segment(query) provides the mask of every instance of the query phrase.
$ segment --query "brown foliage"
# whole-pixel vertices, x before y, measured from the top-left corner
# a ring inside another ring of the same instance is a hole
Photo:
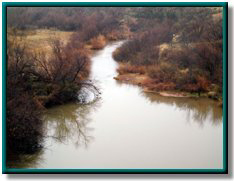
[[[174,81],[175,79],[176,71],[177,67],[171,64],[164,62],[159,65],[153,66],[147,68],[148,75],[152,78],[158,81],[159,82],[163,82]]]
[[[104,48],[104,47],[106,44],[106,39],[103,35],[99,35],[96,37],[91,39],[90,41],[92,48],[92,49],[96,50]]]
[[[19,38],[13,37],[12,40],[8,39],[7,59],[8,63],[7,72],[8,72],[7,81],[7,144],[9,151],[17,153],[31,153],[37,150],[41,147],[41,141],[43,140],[42,127],[42,121],[40,118],[42,106],[49,106],[57,104],[62,104],[65,102],[77,100],[78,98],[79,91],[83,85],[87,86],[91,86],[91,83],[82,82],[88,77],[90,61],[87,51],[81,46],[78,48],[74,48],[72,44],[64,45],[59,41],[53,41],[52,44],[53,54],[50,56],[46,56],[45,54],[28,51],[28,47]]]
[[[7,101],[7,125],[6,123],[7,129],[7,146],[9,150],[10,151],[16,153],[25,153],[29,154],[34,152],[41,148],[42,141],[43,135],[43,127],[42,121],[43,120],[39,119],[40,114],[40,110],[37,105],[32,98],[32,97],[27,94],[23,93],[18,97],[14,97],[11,101]]]
[[[205,92],[209,90],[209,88],[210,82],[203,76],[199,76],[199,74],[196,78],[198,88],[200,92]]]
[[[122,74],[129,73],[135,73],[144,74],[145,72],[145,67],[143,66],[138,66],[127,64],[120,64],[119,68],[117,70],[120,75]]]
[[[161,91],[174,90],[176,87],[175,83],[171,82],[166,82],[162,83],[158,83],[154,84],[156,83],[147,86],[150,90],[157,91]]]
[[[196,83],[192,83],[182,84],[181,88],[180,86],[180,90],[181,90],[193,93],[194,92],[198,92],[200,94],[201,92],[205,92],[209,91],[209,87],[210,83],[204,76],[198,76],[200,75],[196,76]]]
[[[172,34],[168,25],[167,24],[163,24],[140,34],[131,40],[125,43],[113,53],[113,56],[116,61],[123,62],[129,62],[134,65],[145,65],[158,64],[159,50],[158,44],[159,45],[166,42],[170,42],[172,38]]]
[[[209,73],[209,80],[222,84],[222,42],[219,42],[215,43],[207,43],[199,44],[195,46],[194,51],[197,55],[198,56],[198,60],[197,63],[199,68]]]
[[[47,59],[46,58],[45,56],[41,56],[36,59],[37,64],[40,75],[41,74],[45,76],[47,80],[54,82],[63,83],[67,82],[71,83],[80,80],[76,79],[79,77],[81,79],[88,74],[89,58],[87,52],[83,49],[72,48],[70,45],[64,46],[61,41],[56,40],[52,42],[53,55]]]

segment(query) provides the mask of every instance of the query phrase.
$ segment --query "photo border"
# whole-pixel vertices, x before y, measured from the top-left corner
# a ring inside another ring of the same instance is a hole
[[[228,54],[228,2],[2,2],[2,174],[17,174],[34,173],[45,174],[43,173],[52,174],[58,173],[61,174],[128,174],[228,174],[228,58],[227,60]],[[127,169],[121,168],[123,169],[57,169],[23,168],[19,168],[15,169],[6,167],[6,95],[7,61],[6,57],[7,41],[6,42],[7,34],[7,7],[75,7],[73,6],[80,7],[223,7],[222,21],[223,35],[223,168],[221,169]]]

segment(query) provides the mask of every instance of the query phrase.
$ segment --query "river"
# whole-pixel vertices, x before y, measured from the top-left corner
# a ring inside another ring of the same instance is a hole
[[[84,105],[80,105],[76,103],[71,103],[51,108],[45,116],[47,134],[50,135],[45,142],[45,148],[39,153],[30,157],[24,167],[39,168],[223,168],[222,158],[223,152],[222,148],[223,138],[222,109],[218,107],[216,102],[212,100],[204,98],[182,98],[162,97],[156,94],[150,93],[144,93],[140,87],[126,84],[122,84],[113,79],[117,74],[116,69],[119,65],[112,59],[112,53],[122,42],[116,42],[108,45],[102,50],[95,52],[92,58],[92,63],[91,78],[99,88],[101,93],[100,98],[92,100],[92,93],[89,94],[90,102]]]

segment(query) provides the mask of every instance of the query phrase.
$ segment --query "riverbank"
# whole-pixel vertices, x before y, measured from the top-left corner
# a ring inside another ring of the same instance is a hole
[[[160,96],[169,97],[181,97],[181,98],[185,97],[189,98],[190,97],[198,98],[199,97],[207,97],[212,99],[218,101],[220,106],[222,106],[222,97],[221,97],[215,92],[211,90],[212,91],[202,92],[189,92],[178,90],[176,90],[176,85],[172,82],[164,83],[156,82],[149,76],[145,72],[139,73],[122,73],[120,70],[118,76],[114,77],[114,79],[120,82],[140,86],[143,90],[144,92],[149,93],[156,93],[160,95]],[[125,66],[121,62],[120,67],[121,67]]]
[[[120,74],[116,77],[114,77],[114,79],[120,82],[134,85],[138,85],[138,86],[142,87],[144,92],[155,93],[157,93],[162,96],[169,97],[197,97],[196,94],[192,94],[187,92],[181,92],[170,89],[174,87],[173,83],[156,83],[148,76],[144,74],[134,73],[127,73],[125,74]]]
[[[208,42],[200,42],[195,44],[191,43],[188,47],[186,47],[180,43],[173,42],[169,43],[165,43],[157,42],[157,44],[149,44],[147,47],[151,45],[151,49],[146,47],[146,46],[140,42],[147,42],[152,43],[149,38],[143,36],[143,38],[136,37],[133,39],[126,42],[120,47],[113,52],[113,57],[119,64],[117,71],[119,75],[114,78],[121,82],[141,86],[145,92],[150,92],[161,93],[162,96],[173,97],[207,97],[219,101],[222,106],[222,85],[221,66],[212,65],[210,62],[206,62],[207,60],[203,58],[203,52],[200,52],[199,46],[211,47]],[[215,42],[215,46],[219,46],[220,42]],[[210,70],[207,66],[213,67]],[[158,36],[157,31],[154,36]],[[216,72],[212,69],[217,69],[217,74]],[[153,36],[149,33],[149,36]],[[197,50],[193,50],[194,47]]]

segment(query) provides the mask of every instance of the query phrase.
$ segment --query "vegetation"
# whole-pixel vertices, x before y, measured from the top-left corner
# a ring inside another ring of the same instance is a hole
[[[96,37],[91,39],[91,45],[92,49],[96,49],[94,50],[98,49],[102,49],[106,44],[106,39],[103,35],[99,35]]]
[[[222,91],[222,20],[220,14],[221,10],[212,8],[185,8],[179,7],[177,8],[142,8],[135,13],[135,24],[131,26],[136,32],[134,37],[125,43],[113,53],[114,60],[126,64],[120,66],[118,70],[120,80],[126,78],[120,75],[131,73],[145,74],[149,80],[140,83],[149,90],[159,91],[162,90],[178,90],[193,93],[199,93],[213,91],[216,86],[216,91],[221,97]]]
[[[43,134],[43,122],[40,114],[49,107],[71,101],[78,101],[80,90],[84,87],[96,89],[94,85],[87,81],[90,69],[90,56],[91,50],[101,49],[110,41],[128,39],[124,44],[113,53],[113,57],[120,63],[118,80],[128,80],[127,82],[141,85],[151,91],[172,90],[186,91],[192,93],[213,92],[210,97],[220,97],[222,90],[222,24],[221,9],[200,7],[187,8],[183,7],[148,7],[132,8],[108,7],[59,7],[8,7],[7,12],[7,73],[7,145],[8,153],[32,153],[42,148]]]
[[[16,7],[8,8],[8,14],[7,19],[9,27],[13,27],[17,29],[23,30],[44,29],[57,29],[63,31],[73,31],[76,41],[79,41],[93,44],[89,41],[94,41],[95,47],[98,40],[102,41],[97,47],[102,47],[103,41],[102,35],[105,39],[110,40],[114,40],[127,38],[129,34],[128,30],[123,22],[124,13],[127,9],[117,7],[113,8],[92,7],[88,8],[84,7],[62,7],[58,8],[54,7],[42,7],[44,8],[36,7],[22,7],[18,8]],[[100,39],[96,40],[99,35]],[[96,49],[96,47],[93,48]]]
[[[9,152],[30,153],[40,148],[43,135],[43,125],[40,116],[44,108],[54,105],[66,103],[65,102],[77,100],[79,92],[82,86],[94,86],[85,82],[89,74],[89,69],[90,61],[88,53],[85,50],[84,45],[80,47],[72,47],[70,43],[64,45],[60,40],[55,40],[51,42],[51,49],[52,51],[49,56],[46,56],[45,52],[37,52],[32,50],[27,44],[24,37],[19,35],[11,36],[8,40],[7,59],[8,63],[7,88],[7,126],[8,146]]]

